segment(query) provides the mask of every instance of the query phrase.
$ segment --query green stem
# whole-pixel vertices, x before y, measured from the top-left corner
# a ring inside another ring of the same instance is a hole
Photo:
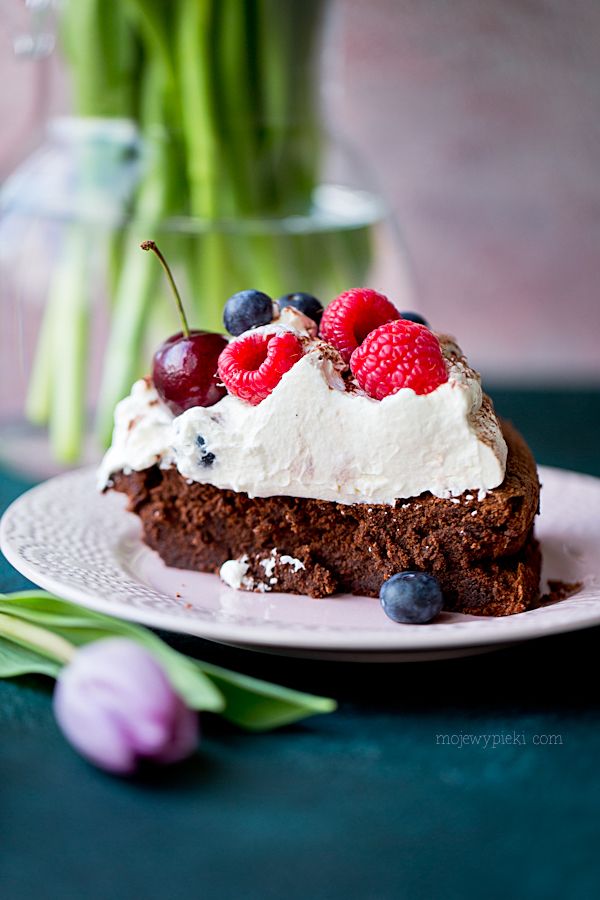
[[[173,201],[173,181],[177,168],[168,153],[174,150],[157,130],[157,125],[169,107],[170,92],[163,65],[155,60],[146,65],[142,108],[147,126],[144,135],[146,143],[145,169],[138,190],[133,220],[126,233],[123,254],[124,263],[119,277],[114,301],[109,338],[104,356],[102,377],[97,412],[96,428],[101,444],[107,445],[111,438],[114,407],[128,392],[134,379],[138,377],[139,347],[143,342],[157,288],[157,274],[137,250],[146,233],[157,232]]]
[[[211,59],[211,50],[213,42],[214,9],[212,0],[180,0],[176,39],[178,69],[181,97],[183,127],[189,183],[191,212],[193,216],[212,219],[219,216],[219,203],[217,187],[218,175],[218,138],[215,128],[215,108]]]
[[[147,321],[157,289],[157,272],[138,251],[143,226],[138,226],[129,236],[125,251],[125,262],[120,278],[114,305],[109,338],[104,354],[103,371],[97,410],[96,428],[98,436],[103,445],[110,443],[115,405],[128,393],[132,383],[139,375],[137,350],[144,337]]]
[[[50,416],[49,424],[51,444],[56,458],[63,463],[76,462],[80,455],[85,421],[85,403],[86,367],[89,329],[90,237],[88,229],[82,226],[72,225],[68,234],[59,268],[55,275],[57,283],[53,288],[57,293],[52,322],[52,382]]]
[[[19,645],[36,652],[43,656],[64,664],[69,663],[76,651],[76,647],[65,639],[41,627],[14,618],[4,613],[0,613],[0,635]]]
[[[34,360],[28,386],[25,409],[27,418],[35,425],[47,425],[50,417],[52,389],[54,329],[55,308],[59,298],[57,278],[52,279],[37,341]]]
[[[82,245],[81,236],[73,226],[69,232],[52,281],[31,375],[25,410],[30,420],[38,424],[49,424],[51,440],[56,457],[63,462],[73,462],[79,457],[83,432],[88,330],[89,248]],[[121,0],[69,0],[65,14],[61,17],[63,46],[75,76],[73,80],[76,108],[82,115],[133,116],[136,104],[135,94],[136,76],[140,60],[138,43],[121,11]],[[83,192],[87,184],[84,170]]]
[[[253,39],[255,32],[255,9],[252,3],[239,4],[239,0],[222,0],[216,7],[217,11],[214,84],[216,95],[216,108],[219,112],[219,129],[222,145],[220,164],[230,185],[231,215],[254,213],[260,208],[261,198],[257,161],[257,149],[258,130],[253,111],[256,98],[256,80],[253,76],[256,63],[256,47]]]
[[[100,117],[104,116],[133,117],[137,103],[137,89],[140,60],[139,42],[123,12],[123,0],[68,0],[64,13],[61,17],[61,31],[62,45],[74,76],[73,81],[75,107],[80,115]]]
[[[163,65],[166,77],[174,83],[175,75],[173,62],[169,40],[169,17],[170,13],[169,5],[160,0],[123,0],[130,9],[133,21],[138,27],[144,38],[147,50]]]

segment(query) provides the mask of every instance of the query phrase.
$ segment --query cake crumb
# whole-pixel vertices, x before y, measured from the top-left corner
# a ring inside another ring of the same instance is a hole
[[[544,594],[540,599],[540,605],[552,604],[568,598],[580,591],[583,586],[583,582],[567,582],[560,580],[554,580],[548,579],[548,593]]]

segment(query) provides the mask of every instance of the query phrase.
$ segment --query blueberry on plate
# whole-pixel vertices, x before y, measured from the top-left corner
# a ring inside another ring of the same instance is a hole
[[[433,576],[426,573],[408,571],[393,575],[382,584],[379,596],[384,611],[389,618],[396,622],[410,624],[423,624],[429,622],[437,616],[443,607],[443,595],[438,580]]]
[[[310,294],[301,292],[295,292],[283,296],[277,299],[277,303],[280,309],[290,306],[298,310],[304,315],[311,319],[318,325],[320,321],[323,311],[323,307],[321,303],[317,298]]]
[[[230,334],[237,336],[250,329],[268,324],[272,321],[273,313],[273,303],[271,298],[264,293],[257,290],[245,290],[236,293],[229,298],[225,304],[223,318],[225,327]]]
[[[430,328],[430,326],[426,319],[419,314],[415,312],[411,311],[401,311],[400,314],[400,318],[417,323],[423,325],[428,328]]]

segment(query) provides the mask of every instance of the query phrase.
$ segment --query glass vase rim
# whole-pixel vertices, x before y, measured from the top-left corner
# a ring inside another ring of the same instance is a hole
[[[140,130],[134,119],[122,117],[71,115],[57,115],[49,118],[45,124],[45,133],[52,139],[63,140],[67,139],[86,140],[92,138],[112,138],[128,144],[134,143],[140,139]]]

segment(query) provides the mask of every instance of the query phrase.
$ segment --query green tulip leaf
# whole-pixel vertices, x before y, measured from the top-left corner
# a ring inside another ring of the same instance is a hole
[[[137,642],[150,651],[163,666],[173,686],[190,708],[218,713],[243,728],[255,731],[270,730],[315,714],[331,712],[337,707],[333,700],[300,692],[196,660],[176,651],[145,627],[83,608],[42,591],[35,590],[0,596],[0,678],[33,672],[56,676],[60,670],[62,658],[52,658],[53,646],[52,635],[76,647],[109,637],[123,637]],[[8,632],[2,630],[2,615],[34,627],[36,633],[49,635],[47,642],[40,640],[38,653],[29,639],[26,647],[16,642],[17,627]]]

